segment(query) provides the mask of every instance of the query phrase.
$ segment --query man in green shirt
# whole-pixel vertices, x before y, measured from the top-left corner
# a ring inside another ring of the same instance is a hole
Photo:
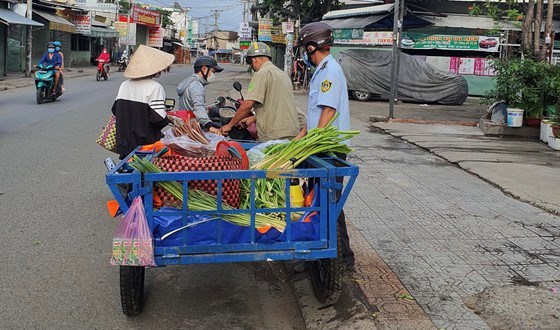
[[[304,112],[295,106],[291,79],[270,61],[272,57],[269,46],[261,42],[251,44],[247,54],[246,61],[256,72],[249,83],[248,90],[244,100],[229,124],[223,126],[221,130],[225,136],[237,123],[247,127],[256,121],[258,140],[263,141],[278,139],[285,139],[300,138],[306,134],[306,116]],[[251,116],[251,111],[254,107],[255,116]]]

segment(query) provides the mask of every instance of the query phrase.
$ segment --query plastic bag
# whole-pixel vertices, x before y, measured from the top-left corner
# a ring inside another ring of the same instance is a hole
[[[258,163],[264,159],[265,155],[263,151],[264,150],[268,147],[277,144],[291,142],[288,140],[271,140],[259,144],[253,147],[247,151],[247,155],[249,159],[250,166],[254,166],[253,165]]]
[[[221,141],[226,138],[223,136],[207,132],[204,133],[205,137],[211,142],[208,145],[194,140],[185,135],[177,137],[175,135],[171,129],[168,129],[165,133],[161,141],[164,144],[171,147],[174,151],[181,155],[193,157],[209,157],[214,156],[217,144]],[[184,152],[180,152],[182,148]]]
[[[113,243],[112,256],[110,262],[112,265],[135,266],[156,266],[154,258],[154,254],[153,237],[148,225],[142,201],[140,197],[136,197],[129,209],[119,222],[114,234]]]

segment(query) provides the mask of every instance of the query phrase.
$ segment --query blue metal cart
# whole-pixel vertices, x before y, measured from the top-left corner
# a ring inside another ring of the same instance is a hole
[[[251,222],[248,238],[245,242],[222,242],[221,227],[225,220],[217,219],[216,243],[202,245],[188,244],[188,232],[182,236],[181,243],[171,246],[159,246],[155,244],[155,260],[158,267],[169,265],[211,263],[298,260],[310,261],[311,280],[315,295],[321,303],[335,303],[341,290],[344,267],[341,258],[340,239],[337,228],[337,219],[347,199],[359,172],[358,167],[333,156],[312,156],[295,170],[249,170],[151,173],[143,174],[129,166],[126,162],[135,154],[145,157],[153,157],[134,151],[106,175],[106,182],[119,204],[122,211],[126,212],[135,197],[142,196],[149,226],[154,231],[154,220],[163,210],[153,208],[153,189],[156,182],[167,181],[176,181],[182,183],[184,199],[182,208],[176,211],[185,226],[191,216],[205,216],[218,217],[224,214],[241,213],[250,214]],[[317,196],[315,205],[308,207],[294,207],[290,205],[290,199],[286,198],[286,208],[263,209],[255,207],[255,180],[261,178],[285,178],[286,196],[290,196],[290,178],[312,178]],[[319,220],[315,228],[317,232],[313,239],[298,241],[291,225],[287,225],[281,241],[267,242],[263,243],[256,239],[259,234],[255,225],[255,213],[285,213],[285,219],[290,219],[293,212],[315,213]],[[142,311],[143,301],[145,267],[120,266],[121,300],[124,314],[130,316],[137,315]],[[215,211],[193,211],[186,208],[189,194],[188,183],[193,180],[216,180],[218,188],[217,194],[218,206]],[[251,179],[250,208],[227,210],[222,208],[223,180],[228,179]],[[342,185],[340,181],[341,176],[345,178],[346,184]],[[244,149],[250,148],[252,144],[243,144]]]

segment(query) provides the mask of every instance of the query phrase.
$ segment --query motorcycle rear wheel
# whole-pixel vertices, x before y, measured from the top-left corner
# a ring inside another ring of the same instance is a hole
[[[43,104],[45,100],[46,92],[46,87],[42,86],[44,87],[39,88],[37,91],[36,99],[38,104]]]

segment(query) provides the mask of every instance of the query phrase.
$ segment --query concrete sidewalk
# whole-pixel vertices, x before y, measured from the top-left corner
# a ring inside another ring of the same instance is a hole
[[[448,125],[427,125],[391,122],[385,123],[373,123],[372,126],[380,129],[391,135],[426,149],[450,162],[498,187],[506,193],[522,201],[527,202],[552,213],[560,214],[560,196],[559,192],[560,176],[560,153],[535,140],[514,138],[504,138],[485,136],[479,128]]]

